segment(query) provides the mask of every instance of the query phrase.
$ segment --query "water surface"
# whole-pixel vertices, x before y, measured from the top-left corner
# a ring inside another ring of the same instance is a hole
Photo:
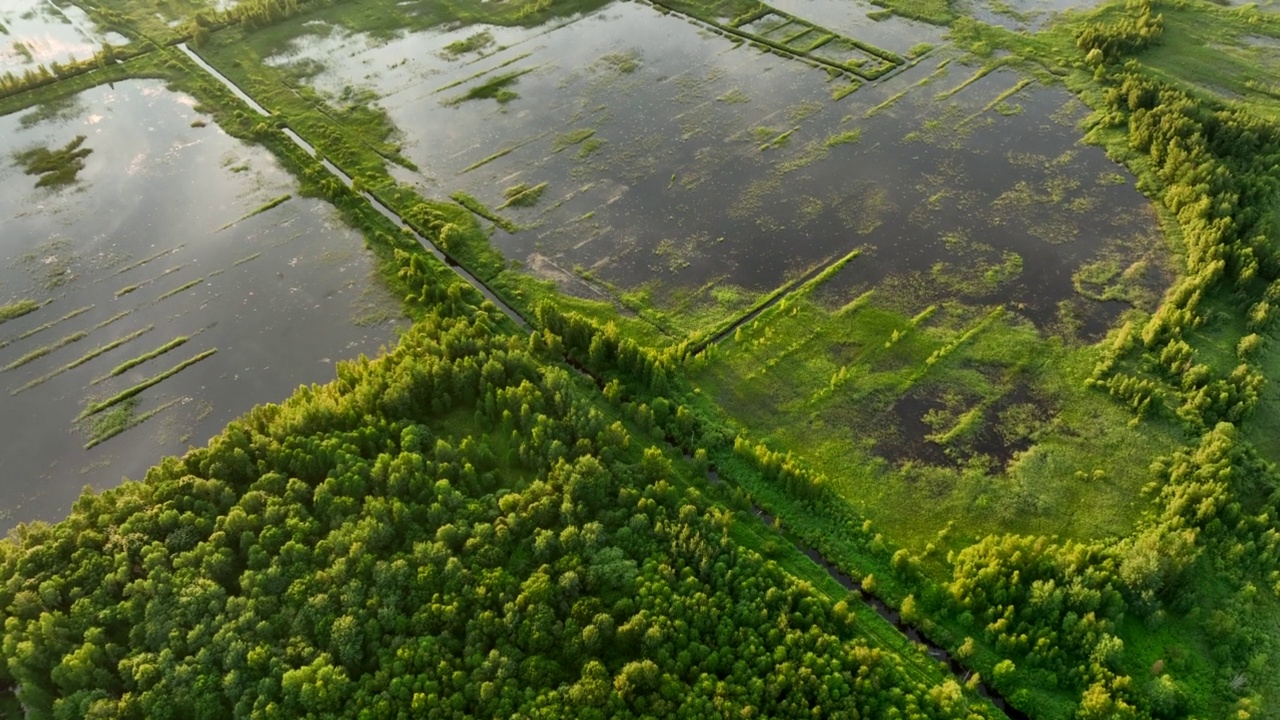
[[[374,275],[373,261],[359,234],[340,224],[333,209],[322,201],[299,197],[296,183],[264,149],[232,139],[195,109],[193,98],[168,91],[158,81],[129,81],[86,91],[56,114],[37,109],[0,118],[0,302],[30,299],[47,304],[27,316],[0,324],[0,367],[8,366],[45,347],[49,354],[0,372],[0,396],[4,405],[0,450],[7,469],[0,490],[0,529],[24,520],[61,518],[85,483],[104,489],[126,477],[137,479],[161,457],[202,443],[255,404],[283,400],[300,384],[329,381],[335,360],[373,353],[396,336],[398,305]],[[159,411],[143,423],[87,451],[94,430],[75,420],[87,405],[149,380],[212,349],[217,352],[138,394],[131,417]],[[90,151],[74,185],[43,189],[14,162],[14,153],[36,147],[61,148],[79,135]],[[189,340],[112,378],[110,371],[184,336]],[[125,337],[129,341],[62,373],[57,371]],[[290,199],[253,214],[287,195]],[[48,381],[22,389],[47,375]]]

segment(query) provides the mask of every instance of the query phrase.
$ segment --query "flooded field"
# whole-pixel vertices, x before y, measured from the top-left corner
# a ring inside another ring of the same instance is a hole
[[[51,0],[6,0],[0,7],[0,76],[10,72],[19,77],[25,72],[43,66],[47,68],[53,63],[65,63],[72,60],[87,60],[100,50],[104,42],[114,45],[124,45],[128,39],[115,33],[101,33],[81,8],[67,3],[56,4]]]
[[[61,517],[87,482],[139,477],[163,456],[198,445],[255,404],[285,399],[299,384],[328,381],[336,360],[374,353],[395,337],[400,305],[374,276],[373,261],[359,234],[341,225],[327,203],[297,196],[297,185],[266,152],[223,134],[186,96],[168,91],[158,81],[128,81],[0,119],[0,305],[23,304],[30,311],[0,323],[0,395],[5,409],[0,444],[7,471],[0,492],[0,530],[22,521]]]
[[[868,6],[798,1],[780,6],[822,29],[776,14],[742,27],[773,40],[804,44],[813,33],[839,34],[849,40],[816,40],[810,57],[877,67],[840,49],[902,58],[879,82],[765,52],[707,27],[639,3],[616,4],[575,20],[528,30],[477,26],[380,39],[313,22],[285,48],[259,48],[271,64],[312,85],[337,104],[369,92],[398,128],[404,154],[422,170],[393,169],[397,179],[435,197],[467,192],[522,229],[512,234],[495,227],[493,241],[505,255],[578,295],[607,294],[632,307],[655,306],[678,332],[697,332],[739,314],[764,294],[861,246],[866,251],[823,290],[834,307],[875,285],[912,306],[952,297],[975,303],[1002,303],[1046,328],[1067,314],[1090,334],[1105,328],[1125,303],[1150,301],[1166,275],[1153,254],[1159,244],[1149,204],[1099,148],[1082,146],[1075,126],[1085,110],[1062,89],[1042,87],[1010,70],[986,73],[960,63],[933,27],[899,19],[867,21]]]

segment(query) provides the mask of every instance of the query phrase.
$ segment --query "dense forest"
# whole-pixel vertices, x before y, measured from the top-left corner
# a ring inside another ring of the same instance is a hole
[[[16,684],[28,717],[710,717],[986,717],[955,680],[929,681],[860,635],[855,615],[844,601],[833,603],[729,535],[736,513],[706,499],[693,485],[694,468],[592,402],[594,387],[554,361],[540,335],[532,342],[493,330],[488,315],[464,304],[459,315],[432,312],[383,357],[340,364],[334,383],[302,389],[285,404],[258,408],[201,449],[160,463],[143,481],[83,497],[65,522],[24,527],[0,548],[0,603],[5,609],[3,680]]]

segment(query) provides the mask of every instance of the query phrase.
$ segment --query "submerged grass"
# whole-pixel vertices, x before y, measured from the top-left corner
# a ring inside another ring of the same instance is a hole
[[[85,444],[84,449],[88,450],[148,420],[152,417],[180,402],[184,398],[175,398],[145,413],[134,415],[135,405],[128,403],[126,411],[121,413],[110,422],[94,424],[91,439]],[[136,403],[136,399],[134,399],[131,403]]]
[[[216,230],[219,232],[251,218],[266,212],[292,199],[292,194],[287,193],[273,199],[235,220],[224,225]]]
[[[80,134],[62,148],[51,150],[47,148],[35,148],[14,154],[15,161],[22,166],[26,174],[39,176],[35,186],[56,188],[74,183],[79,172],[84,169],[86,157],[92,153],[91,149],[81,147],[87,138]]]
[[[184,361],[161,373],[124,390],[105,400],[91,404],[75,419],[79,421],[99,413],[106,409],[132,398],[147,389],[159,383],[216,353],[217,349],[213,348]]]
[[[49,329],[63,322],[74,318],[93,309],[96,306],[91,305],[78,308],[69,312],[61,317],[30,329],[18,335],[16,338],[17,342]],[[10,344],[6,341],[5,345]]]
[[[596,131],[590,128],[580,128],[557,135],[553,140],[552,145],[552,151],[558,153],[568,148],[583,142],[595,135]]]
[[[119,364],[109,372],[93,380],[91,384],[98,384],[103,381],[120,375],[133,368],[185,344],[190,338],[186,336],[180,336],[159,347]]]
[[[185,291],[202,283],[206,280],[206,277],[200,277],[186,283],[163,293],[152,302],[157,303],[168,298]]]
[[[73,361],[62,366],[51,372],[32,380],[25,384],[10,391],[12,396],[40,385],[59,375],[82,365],[104,354],[121,346],[154,329],[154,325],[149,325],[141,329],[92,350]]]
[[[459,190],[451,196],[457,203],[476,215],[491,221],[496,225],[509,233],[519,232],[519,226],[502,217],[472,196]]]
[[[473,100],[492,99],[502,105],[520,97],[515,91],[510,89],[520,77],[533,71],[534,67],[500,74],[491,78],[480,84],[472,87],[462,94],[444,101],[444,104],[452,106]]]
[[[152,277],[130,285],[121,288],[115,292],[115,297],[119,298],[132,293],[139,289],[182,269],[185,265],[180,265],[167,269]]]
[[[78,341],[88,336],[88,332],[80,331],[68,335],[53,343],[35,349],[4,366],[1,371],[10,371],[43,357],[65,346]]]
[[[116,270],[112,275],[120,275],[149,263],[166,255],[177,252],[185,247],[185,243],[175,247],[159,251],[147,257],[125,266]]]
[[[35,311],[41,307],[41,304],[29,299],[25,299],[0,306],[0,324],[18,318]]]
[[[505,202],[496,209],[500,210],[509,207],[530,207],[535,206],[548,186],[547,181],[534,186],[528,186],[523,183],[507,188],[504,192]]]

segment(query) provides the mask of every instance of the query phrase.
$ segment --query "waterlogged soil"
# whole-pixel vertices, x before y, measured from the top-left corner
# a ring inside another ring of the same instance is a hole
[[[63,517],[85,483],[139,478],[160,458],[204,443],[228,422],[259,403],[283,400],[299,385],[330,380],[335,360],[375,353],[397,335],[399,305],[375,276],[373,261],[359,234],[341,225],[327,203],[297,196],[296,182],[263,150],[229,137],[194,108],[195,101],[151,81],[132,81],[86,91],[63,114],[49,117],[40,108],[0,118],[0,303],[29,299],[45,304],[38,310],[0,326],[0,392],[5,410],[0,421],[0,455],[6,467],[0,490],[0,532],[18,522]],[[44,187],[14,163],[13,154],[36,147],[61,148],[83,135],[84,166],[68,186]],[[75,420],[92,401],[103,401],[213,351],[217,351],[97,416],[127,425],[155,411],[148,419],[89,450],[84,447],[95,437],[94,423]],[[183,337],[189,339],[149,359],[144,358]]]
[[[1084,109],[1063,90],[1032,85],[1010,70],[978,78],[945,48],[836,100],[852,80],[715,34],[704,26],[640,3],[622,3],[559,25],[530,30],[472,27],[376,39],[317,24],[270,57],[272,64],[306,69],[306,81],[335,99],[348,89],[372,89],[402,135],[403,151],[422,171],[395,170],[397,178],[437,197],[462,190],[499,209],[511,187],[547,184],[537,205],[498,210],[524,229],[512,235],[495,229],[492,241],[507,255],[580,295],[584,279],[634,304],[651,303],[689,318],[684,329],[696,329],[700,318],[724,319],[785,282],[862,246],[867,251],[830,282],[833,304],[880,284],[918,306],[940,298],[1005,304],[1043,327],[1060,322],[1063,301],[1081,333],[1098,333],[1125,305],[1084,299],[1072,280],[1079,267],[1107,256],[1126,268],[1149,253],[1157,231],[1148,203],[1100,149],[1081,145],[1075,125]],[[861,41],[900,51],[910,40],[901,21],[841,24],[830,4],[814,0],[814,15]],[[494,39],[485,50],[456,56],[444,47],[486,29]],[[1159,262],[1147,262],[1128,281],[1156,288],[1166,280]],[[917,42],[938,40],[931,28]]]
[[[12,73],[20,78],[26,70],[33,70],[42,65],[47,68],[53,63],[64,63],[74,60],[86,60],[100,50],[103,42],[118,45],[126,45],[127,39],[115,33],[102,33],[79,7],[66,3],[60,6],[49,0],[5,0],[0,7],[0,75]]]

